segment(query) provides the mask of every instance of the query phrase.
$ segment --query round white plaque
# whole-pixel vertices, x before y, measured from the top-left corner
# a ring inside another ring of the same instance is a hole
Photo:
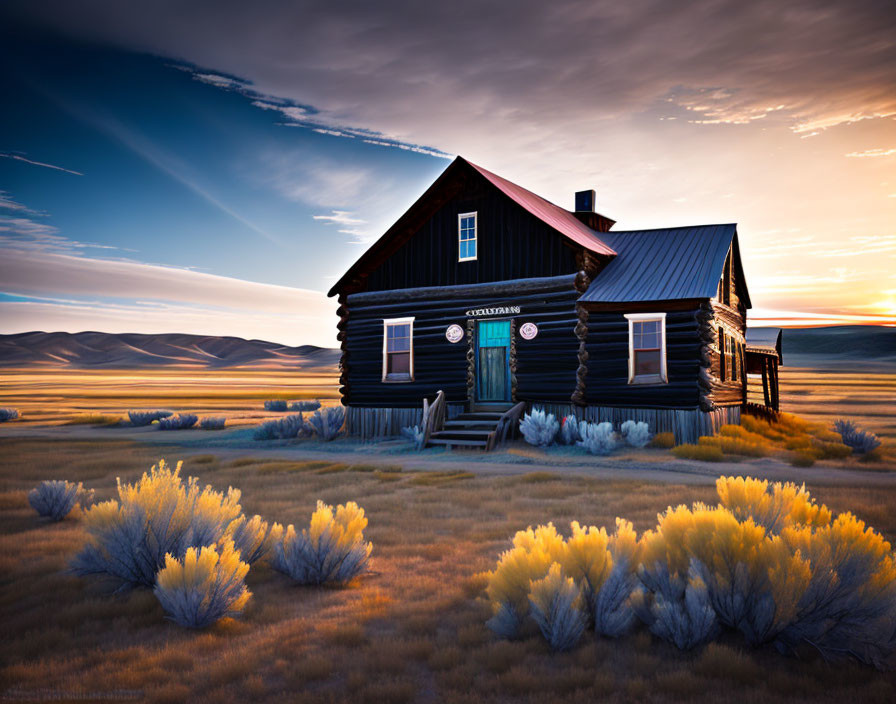
[[[457,343],[463,338],[464,334],[463,330],[460,326],[456,324],[451,324],[446,330],[445,335],[448,341],[452,343]]]
[[[538,333],[538,328],[536,324],[531,322],[527,322],[522,324],[519,331],[522,338],[526,340],[530,340],[535,338]]]

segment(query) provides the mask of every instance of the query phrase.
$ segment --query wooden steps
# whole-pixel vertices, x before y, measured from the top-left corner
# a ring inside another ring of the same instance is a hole
[[[453,419],[445,422],[442,429],[431,433],[428,445],[459,446],[473,448],[481,448],[487,451],[493,449],[495,445],[505,440],[510,425],[517,422],[523,404],[518,404],[519,408],[506,409],[502,408],[483,411],[465,412]]]

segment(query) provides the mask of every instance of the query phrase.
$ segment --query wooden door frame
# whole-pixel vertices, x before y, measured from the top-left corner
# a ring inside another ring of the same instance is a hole
[[[514,318],[508,318],[498,317],[496,318],[475,318],[473,328],[473,338],[471,342],[474,360],[474,374],[473,395],[470,399],[471,406],[506,405],[513,402],[515,397],[512,381],[512,373],[511,368],[514,352],[513,337],[515,333]],[[480,360],[479,353],[480,325],[483,321],[487,323],[496,322],[508,322],[508,335],[505,356],[505,385],[507,398],[503,400],[480,400],[479,396],[480,390]]]

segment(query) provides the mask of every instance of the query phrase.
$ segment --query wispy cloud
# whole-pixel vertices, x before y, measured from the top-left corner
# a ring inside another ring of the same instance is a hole
[[[54,97],[63,109],[117,141],[136,155],[197,195],[218,210],[258,234],[273,242],[283,244],[277,237],[250,221],[211,193],[209,189],[200,183],[189,167],[173,154],[160,147],[148,138],[109,115],[100,114],[84,106],[74,104]]]
[[[844,156],[854,158],[870,158],[891,156],[896,154],[896,148],[885,149],[883,148],[876,148],[862,151],[856,151],[848,153]]]
[[[207,334],[231,334],[272,338],[281,341],[333,345],[335,306],[322,292],[255,282],[174,267],[120,259],[104,259],[53,252],[21,245],[5,247],[0,260],[0,277],[4,291],[32,300],[0,303],[3,330],[10,332],[14,328],[66,329],[77,321],[94,320],[93,328],[110,329],[133,330],[162,332],[181,331],[214,331]],[[61,327],[48,321],[63,321],[64,316],[77,316]]]
[[[0,157],[14,160],[32,165],[59,171],[79,176],[83,176],[84,174],[80,172],[44,162],[34,160],[27,158],[22,154],[11,152],[0,152]]]
[[[353,225],[364,224],[366,221],[352,216],[348,211],[333,210],[331,214],[327,215],[316,215],[312,216],[314,220],[322,221],[330,224],[345,225]]]
[[[16,212],[23,215],[38,217],[43,217],[47,215],[46,213],[32,209],[15,200],[5,191],[0,191],[0,209],[3,209]]]

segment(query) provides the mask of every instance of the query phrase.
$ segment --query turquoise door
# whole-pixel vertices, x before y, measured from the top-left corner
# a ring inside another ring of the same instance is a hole
[[[477,340],[477,400],[487,402],[502,402],[511,401],[509,375],[510,321],[479,321]]]

